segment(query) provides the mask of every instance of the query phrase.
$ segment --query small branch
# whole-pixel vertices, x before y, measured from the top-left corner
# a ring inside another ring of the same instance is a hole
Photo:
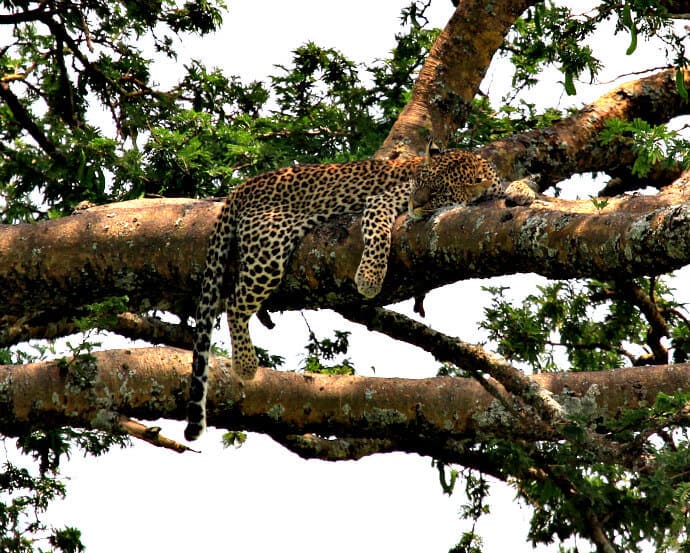
[[[589,510],[586,514],[586,518],[590,528],[590,537],[597,547],[598,552],[603,553],[617,553],[616,549],[606,535],[602,525],[597,516]]]
[[[123,313],[116,316],[116,324],[107,329],[120,335],[133,340],[143,340],[155,344],[163,344],[175,347],[190,348],[193,342],[193,329],[184,324],[167,323],[155,316],[139,315],[132,313]]]
[[[50,0],[42,0],[36,9],[6,14],[0,14],[0,25],[13,25],[33,21],[41,20],[48,12],[44,9]]]
[[[388,439],[347,438],[337,439],[327,439],[311,434],[303,435],[270,435],[274,440],[304,459],[317,459],[330,461],[351,460],[357,460],[368,455],[398,451],[399,447],[396,441]]]
[[[55,161],[61,163],[65,163],[66,159],[58,150],[56,146],[51,142],[40,127],[36,123],[33,116],[24,106],[16,95],[12,91],[8,83],[0,81],[0,98],[4,100],[19,125],[21,125],[38,144],[41,148],[47,154]]]
[[[661,338],[670,336],[670,330],[663,314],[654,300],[654,280],[650,283],[651,291],[650,295],[646,294],[643,289],[631,280],[615,280],[616,289],[614,292],[622,299],[629,302],[640,310],[650,326],[646,341],[654,356],[650,359],[645,359],[647,364],[660,364],[668,362],[668,350],[661,342]]]
[[[120,313],[115,318],[115,324],[99,329],[111,331],[124,337],[134,340],[140,339],[156,344],[164,344],[176,347],[189,348],[193,342],[192,329],[184,324],[177,324],[167,323],[154,316],[140,315],[129,313]],[[42,314],[37,317],[38,320],[30,324],[20,321],[12,321],[10,317],[0,318],[0,347],[7,347],[33,339],[53,339],[80,332],[84,329],[77,326],[74,321],[82,314],[76,311],[68,317],[55,320],[47,320],[48,314]]]
[[[118,417],[117,422],[119,429],[123,432],[129,435],[153,445],[159,447],[172,450],[178,453],[183,453],[187,451],[198,452],[180,443],[163,436],[160,432],[160,427],[148,427],[139,422],[126,417]]]

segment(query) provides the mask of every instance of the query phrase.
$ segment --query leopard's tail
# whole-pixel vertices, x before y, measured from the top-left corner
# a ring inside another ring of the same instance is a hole
[[[187,409],[187,426],[184,432],[185,438],[190,441],[195,440],[202,434],[206,426],[206,402],[208,375],[208,366],[211,344],[211,335],[214,324],[224,305],[223,291],[225,287],[223,281],[235,236],[236,225],[231,202],[227,201],[224,206],[210,239],[203,276],[199,301],[197,307],[192,371]]]

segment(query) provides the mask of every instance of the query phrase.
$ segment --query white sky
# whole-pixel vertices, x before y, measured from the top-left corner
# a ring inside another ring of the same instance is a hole
[[[57,526],[68,524],[81,528],[88,551],[101,553],[150,550],[170,553],[194,551],[285,551],[345,553],[353,551],[446,552],[469,526],[457,516],[464,495],[444,496],[429,458],[402,454],[378,455],[355,462],[332,463],[302,460],[263,436],[252,435],[240,450],[223,450],[220,444],[221,432],[210,429],[196,445],[204,453],[179,455],[142,444],[95,459],[76,456],[62,468],[68,480],[68,498],[51,506],[48,518]],[[310,39],[322,46],[337,48],[355,61],[364,62],[384,57],[393,45],[403,0],[331,2],[312,0],[227,0],[230,8],[222,31],[211,38],[185,40],[183,53],[244,79],[264,79],[276,64],[288,64],[293,49]],[[437,364],[426,353],[347,323],[327,311],[306,313],[310,325],[321,337],[331,336],[331,328],[352,330],[350,357],[362,375],[373,365],[377,376],[427,377],[435,374]],[[481,341],[478,325],[487,296],[479,288],[488,281],[469,281],[432,292],[426,300],[427,324],[468,341]],[[529,511],[514,504],[514,493],[504,486],[495,485],[490,500],[492,515],[481,520],[478,529],[485,539],[485,551],[535,551],[525,541]],[[287,358],[287,368],[296,368],[308,333],[300,313],[275,315],[276,328],[270,332],[255,322],[251,328],[255,343]],[[612,86],[594,87],[578,85],[578,99],[566,98],[553,80],[530,92],[531,100],[561,98],[561,105],[587,103]],[[606,43],[607,50],[622,54],[604,80],[625,71],[627,36]],[[526,279],[493,279],[491,283],[510,283],[513,296],[520,297],[542,280],[532,276]],[[431,12],[433,25],[442,27],[453,10],[450,0],[435,0]],[[506,80],[500,71],[491,71],[486,81],[497,98],[505,92]],[[179,65],[160,66],[158,80],[174,82],[179,76]],[[158,421],[168,436],[181,439],[184,424]],[[409,301],[399,308],[411,315]],[[226,328],[216,338],[227,341]],[[556,551],[556,546],[536,550]]]

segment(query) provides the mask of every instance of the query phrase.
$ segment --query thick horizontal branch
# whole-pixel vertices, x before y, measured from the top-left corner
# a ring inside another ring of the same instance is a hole
[[[626,196],[610,200],[608,205],[598,211],[590,201],[565,202],[553,199],[537,201],[530,207],[505,208],[502,202],[488,202],[476,206],[446,210],[425,222],[410,224],[404,215],[396,222],[388,274],[382,294],[371,303],[381,305],[412,296],[445,284],[474,277],[533,272],[553,278],[612,278],[668,272],[690,263],[690,192],[684,181],[655,196]],[[7,292],[0,297],[0,328],[13,328],[20,324],[45,325],[54,320],[63,321],[70,313],[79,314],[82,306],[111,295],[128,295],[130,312],[139,313],[154,309],[172,311],[184,319],[193,314],[206,244],[221,205],[215,202],[171,199],[132,201],[95,208],[67,218],[30,225],[0,226],[0,287]],[[296,251],[281,287],[266,306],[271,310],[345,306],[362,303],[352,281],[363,248],[358,217],[340,217],[308,234]]]
[[[281,436],[312,434],[373,440],[371,448],[391,448],[428,454],[450,451],[450,445],[456,441],[495,437],[519,438],[520,429],[505,422],[505,415],[493,416],[494,400],[475,380],[449,377],[424,379],[376,378],[303,374],[260,369],[255,380],[242,382],[231,371],[226,359],[213,359],[209,398],[209,421],[212,426],[261,432]],[[125,417],[182,419],[184,411],[191,357],[190,352],[168,348],[143,348],[95,353],[93,358],[70,363],[46,362],[0,368],[0,433],[11,435],[26,431],[31,426],[52,427],[63,425],[104,428],[114,412]],[[577,410],[577,398],[587,397],[587,401],[595,401],[602,417],[615,418],[625,409],[652,404],[660,392],[671,394],[690,389],[690,364],[669,366],[634,367],[605,372],[540,374],[530,378],[557,396],[566,393],[568,407]],[[353,455],[361,455],[362,442],[353,448]]]

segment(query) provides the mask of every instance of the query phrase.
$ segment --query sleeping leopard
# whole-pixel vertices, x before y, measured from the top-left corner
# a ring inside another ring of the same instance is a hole
[[[413,219],[421,218],[443,207],[500,197],[519,205],[528,205],[536,197],[529,178],[504,185],[490,162],[478,155],[464,150],[451,150],[433,155],[428,148],[426,156],[408,159],[357,161],[341,164],[297,165],[267,172],[244,181],[227,198],[210,239],[197,309],[192,372],[185,433],[186,440],[196,440],[205,429],[208,364],[212,329],[219,314],[226,310],[230,330],[233,371],[244,380],[253,378],[257,369],[257,359],[248,328],[248,322],[279,285],[292,251],[308,231],[334,216],[345,214],[362,214],[363,253],[354,280],[359,292],[366,298],[373,298],[380,292],[386,272],[391,242],[391,228],[396,217],[407,210]],[[235,258],[238,264],[235,282],[228,286],[223,283],[227,264]],[[223,297],[222,290],[232,290],[229,298]]]

